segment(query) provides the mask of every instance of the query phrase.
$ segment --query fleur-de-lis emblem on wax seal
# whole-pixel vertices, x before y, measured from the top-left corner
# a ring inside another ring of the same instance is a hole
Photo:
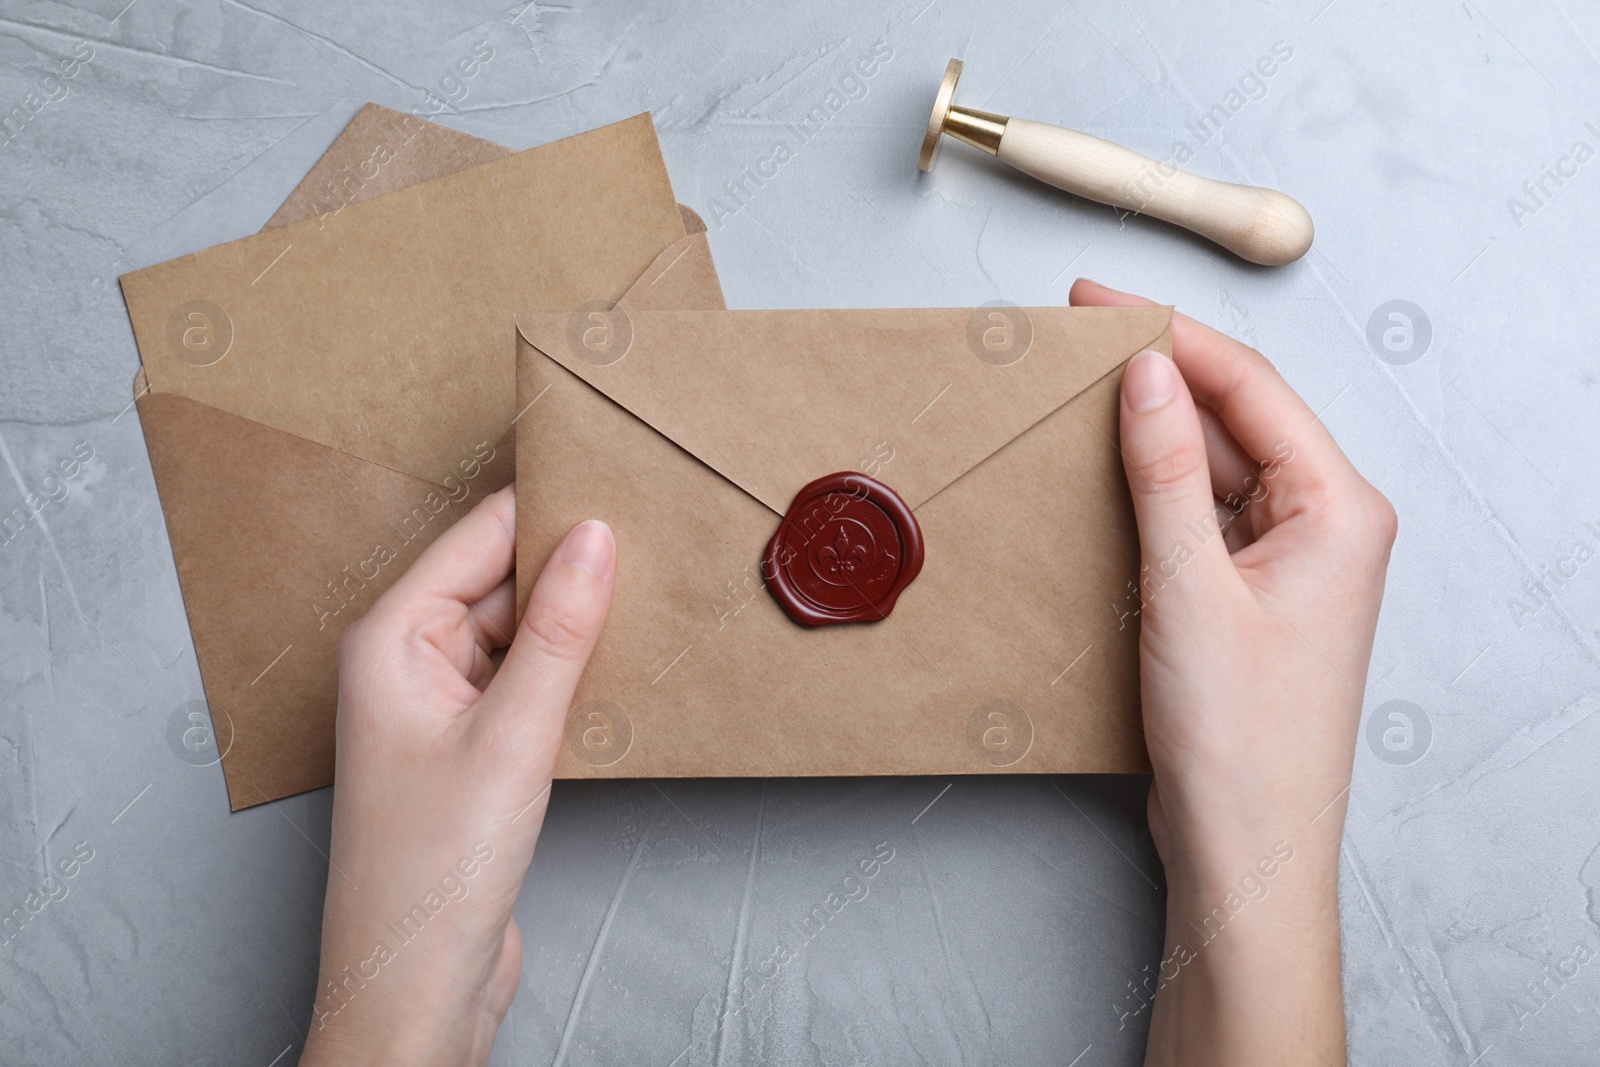
[[[841,525],[833,545],[824,547],[817,556],[825,565],[830,575],[837,576],[855,574],[868,563],[869,552],[866,546],[861,544],[851,544],[847,529]]]
[[[912,510],[892,488],[860,472],[845,471],[817,479],[800,489],[766,547],[762,564],[763,581],[784,612],[800,626],[815,627],[846,623],[871,623],[887,618],[899,596],[920,572],[924,557],[922,534]]]

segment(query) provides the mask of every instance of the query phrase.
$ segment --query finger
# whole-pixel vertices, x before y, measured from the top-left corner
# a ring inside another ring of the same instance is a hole
[[[1249,505],[1259,498],[1261,492],[1260,471],[1222,423],[1219,417],[1206,406],[1196,405],[1206,446],[1213,495],[1218,503],[1218,520],[1223,530],[1227,547],[1231,553],[1254,541],[1253,515],[1249,513]]]
[[[467,607],[467,623],[474,642],[472,667],[466,674],[467,679],[480,691],[486,688],[500,665],[496,652],[509,646],[514,625],[515,593],[514,579],[508,578],[482,599]]]
[[[1249,347],[1182,314],[1174,313],[1172,323],[1174,358],[1198,402],[1211,408],[1243,449],[1272,479],[1271,491],[1260,503],[1271,524],[1308,505],[1325,502],[1330,485],[1350,483],[1360,478],[1319,419],[1266,359]],[[1146,300],[1080,278],[1072,288],[1071,299],[1074,306],[1127,306],[1151,304]]]
[[[491,592],[470,606],[470,618],[477,641],[487,653],[508,647],[514,635],[515,621],[515,585],[513,577],[508,577]]]
[[[534,584],[528,606],[509,652],[484,697],[501,713],[517,716],[531,712],[561,722],[609,612],[615,580],[616,545],[610,527],[598,520],[588,520],[574,527],[554,552]]]
[[[1196,407],[1205,441],[1212,489],[1217,499],[1227,504],[1231,498],[1242,500],[1247,498],[1254,477],[1259,474],[1258,468],[1211,409],[1201,404]]]
[[[1223,538],[1227,550],[1230,556],[1242,550],[1255,542],[1256,536],[1247,510],[1230,519],[1227,515],[1223,515],[1224,531]]]
[[[1226,503],[1230,496],[1244,496],[1247,480],[1258,471],[1257,465],[1239,444],[1215,412],[1203,404],[1196,404],[1207,446],[1207,454],[1214,496]],[[1071,297],[1074,306],[1153,306],[1154,302],[1117,291],[1080,278],[1073,287]]]
[[[1195,404],[1174,362],[1163,354],[1147,350],[1135,356],[1126,367],[1122,378],[1120,428],[1124,461],[1136,515],[1145,578],[1172,579],[1178,570],[1195,567],[1215,573],[1227,564],[1227,553],[1217,525],[1204,437]]]
[[[407,606],[433,599],[446,599],[469,605],[485,597],[511,574],[514,557],[515,487],[509,486],[485,498],[426,548],[383,597],[391,605]]]

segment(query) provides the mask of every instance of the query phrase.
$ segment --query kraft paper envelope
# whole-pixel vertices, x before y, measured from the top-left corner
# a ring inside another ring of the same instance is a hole
[[[511,156],[514,150],[371,102],[363,106],[263,228],[269,229],[314,216],[336,212],[346,206]]]
[[[692,312],[631,309],[585,320],[549,314],[519,316],[518,379],[522,403],[537,397],[539,417],[518,427],[518,603],[525,608],[532,580],[571,525],[591,516],[611,522],[620,544],[614,606],[570,715],[557,773],[565,777],[1147,772],[1138,694],[1137,541],[1117,440],[1118,390],[1123,363],[1145,347],[1170,352],[1170,307]],[[913,510],[925,542],[925,562],[886,620],[807,629],[791,621],[762,584],[762,553],[798,490],[817,478],[859,470],[892,487]],[[983,342],[991,323],[1016,331],[1003,367]]]
[[[263,228],[269,229],[314,216],[340,211],[343,207],[510,156],[512,149],[370,102],[363,106]],[[678,205],[686,229],[690,234],[706,232],[706,224],[691,208]]]
[[[369,106],[328,152],[367,160],[382,141],[395,174],[435,179],[400,191],[370,180],[331,205],[309,177],[263,234],[130,274],[121,279],[144,365],[136,392],[234,810],[332,783],[337,637],[448,524],[483,496],[511,481],[514,359],[508,331],[515,310],[615,297],[658,258],[678,260],[704,284],[669,294],[700,308],[722,306],[704,235],[687,235],[647,115],[514,156],[497,146],[474,150],[460,134],[397,123],[393,112]],[[450,176],[447,169],[474,153],[509,157]],[[571,254],[592,239],[600,248]]]

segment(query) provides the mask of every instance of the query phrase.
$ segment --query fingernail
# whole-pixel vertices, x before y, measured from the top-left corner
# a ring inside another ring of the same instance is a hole
[[[1178,372],[1172,360],[1160,352],[1145,350],[1134,357],[1125,370],[1122,384],[1123,394],[1130,411],[1137,413],[1147,413],[1163,407],[1174,398],[1178,385]]]
[[[615,544],[612,531],[606,523],[595,518],[581,523],[569,532],[562,546],[561,555],[564,562],[576,569],[598,577],[605,574],[611,565],[615,554]]]

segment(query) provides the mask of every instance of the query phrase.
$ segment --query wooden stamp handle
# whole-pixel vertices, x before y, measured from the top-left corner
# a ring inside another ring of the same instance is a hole
[[[1312,219],[1301,203],[1276,190],[1219,181],[1193,175],[1092,135],[1039,122],[1012,118],[1006,120],[996,156],[1019,170],[1070,193],[1174,223],[1209,239],[1248,261],[1273,267],[1299,259],[1310,247],[1314,235]]]

